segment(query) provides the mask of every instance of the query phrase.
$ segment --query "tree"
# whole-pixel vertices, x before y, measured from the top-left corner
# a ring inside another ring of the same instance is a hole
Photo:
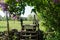
[[[19,0],[19,2],[16,1],[18,0],[9,0],[5,2],[8,4],[8,11],[12,14],[14,12],[18,15],[24,14],[25,10],[25,6],[26,6],[24,2],[22,1],[24,0]]]
[[[58,0],[59,1],[55,0],[20,0],[18,1],[14,0],[11,0],[7,1],[7,2],[9,6],[8,10],[13,13],[14,12],[18,14],[24,14],[25,8],[26,5],[33,6],[34,6],[34,10],[32,11],[39,13],[40,13],[40,14],[42,18],[45,22],[44,25],[48,27],[52,27],[57,31],[59,31],[60,30],[59,26],[60,27],[59,23],[60,25],[60,20],[59,22],[60,18],[60,8],[59,4],[60,6],[60,1]]]

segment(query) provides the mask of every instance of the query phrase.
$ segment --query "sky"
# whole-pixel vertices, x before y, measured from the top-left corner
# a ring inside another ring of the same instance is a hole
[[[4,12],[0,10],[0,14],[3,18],[5,16]]]
[[[29,14],[31,14],[31,11],[33,7],[27,6],[25,8],[25,14],[23,16],[23,14],[20,16],[24,17],[28,17]]]
[[[22,13],[21,17],[28,17],[29,14],[31,14],[31,11],[33,7],[27,6],[25,8],[25,14],[23,15]],[[0,10],[0,14],[3,18],[5,16],[4,12]]]

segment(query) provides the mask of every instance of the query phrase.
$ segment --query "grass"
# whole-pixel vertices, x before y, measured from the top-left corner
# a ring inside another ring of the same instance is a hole
[[[10,30],[13,29],[21,30],[21,25],[19,21],[14,21],[16,22],[12,21],[9,21],[9,26]],[[7,25],[6,21],[0,21],[0,31],[6,31],[7,29]],[[25,21],[22,23],[27,24],[31,24],[33,22],[31,21]]]
[[[10,30],[15,29],[17,29],[19,32],[21,29],[21,25],[20,21],[14,21],[16,22],[12,21],[9,21],[9,28]],[[7,31],[7,25],[6,21],[0,21],[0,31]],[[46,31],[46,28],[42,25],[43,24],[39,22],[40,24],[40,29],[44,31]],[[32,24],[34,22],[30,21],[23,21],[24,24]]]

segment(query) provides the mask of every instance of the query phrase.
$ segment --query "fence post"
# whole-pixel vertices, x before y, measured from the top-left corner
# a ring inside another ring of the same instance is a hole
[[[8,35],[8,39],[6,40],[9,40],[9,23],[8,14],[6,10],[6,15],[7,27]]]

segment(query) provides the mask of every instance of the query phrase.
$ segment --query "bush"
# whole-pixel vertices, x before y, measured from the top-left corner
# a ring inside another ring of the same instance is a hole
[[[52,35],[50,34],[47,35],[45,40],[60,40],[60,33],[58,32],[56,32],[56,33]]]

